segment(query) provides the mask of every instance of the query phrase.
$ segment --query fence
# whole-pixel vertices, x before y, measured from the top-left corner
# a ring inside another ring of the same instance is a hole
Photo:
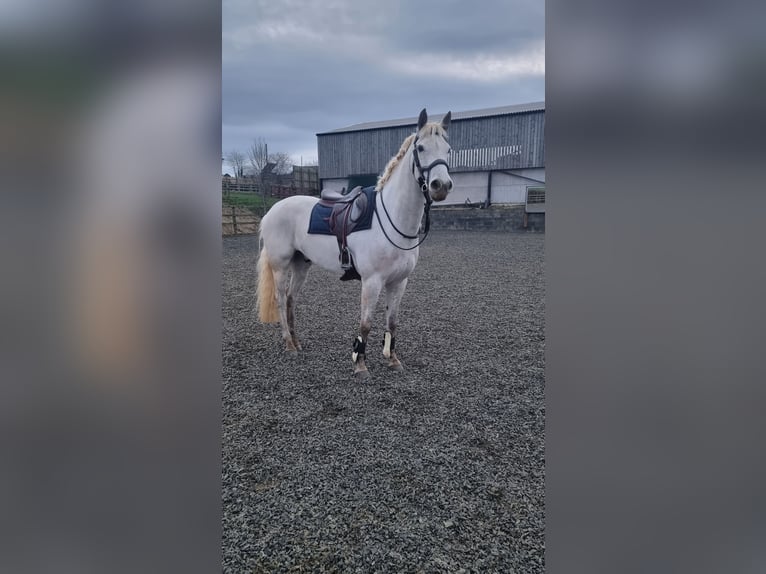
[[[319,195],[318,183],[316,187],[300,187],[293,184],[282,184],[270,182],[264,182],[268,196],[273,196],[282,198],[294,195]],[[222,193],[226,194],[230,192],[252,193],[261,194],[261,184],[256,180],[249,178],[222,178]]]
[[[222,227],[223,235],[253,234],[258,232],[260,218],[248,209],[240,207],[228,206],[223,206],[222,221]]]
[[[222,178],[222,192],[224,193],[234,192],[257,193],[261,192],[260,183],[250,178]]]
[[[302,189],[289,185],[271,185],[270,196],[283,198],[295,195],[319,195],[318,191]]]

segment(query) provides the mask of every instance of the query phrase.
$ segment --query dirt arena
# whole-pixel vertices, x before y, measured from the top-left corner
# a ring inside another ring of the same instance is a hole
[[[295,323],[305,351],[293,359],[284,352],[278,327],[259,324],[254,307],[258,236],[226,237],[223,241],[223,572],[470,572],[535,573],[544,571],[544,386],[544,235],[435,230],[420,249],[420,260],[401,303],[396,348],[405,370],[401,373],[387,371],[382,354],[384,299],[380,299],[367,349],[371,380],[361,384],[352,379],[351,344],[358,331],[360,282],[339,282],[338,277],[313,267],[298,300]]]

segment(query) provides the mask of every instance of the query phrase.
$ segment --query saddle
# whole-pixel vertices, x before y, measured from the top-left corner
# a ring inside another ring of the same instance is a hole
[[[349,191],[338,191],[330,189],[323,189],[320,195],[320,199],[327,201],[325,202],[342,203],[350,202],[356,199],[362,190],[362,186],[358,186]]]
[[[340,280],[362,279],[354,265],[352,256],[347,245],[347,238],[350,233],[370,228],[375,207],[374,187],[363,188],[359,186],[344,194],[331,190],[323,190],[320,195],[320,200],[312,211],[309,229],[309,233],[331,234],[336,237],[339,249],[339,258],[344,274]]]

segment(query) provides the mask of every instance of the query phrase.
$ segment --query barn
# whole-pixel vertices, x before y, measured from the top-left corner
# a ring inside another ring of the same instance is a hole
[[[537,205],[544,211],[545,181],[544,132],[545,102],[530,103],[468,111],[453,111],[449,140],[453,150],[450,162],[454,187],[444,204],[480,204],[484,206],[499,204],[516,204]],[[372,185],[389,160],[398,150],[402,142],[417,126],[417,117],[362,123],[317,134],[320,187],[339,190],[348,189],[357,185]],[[440,121],[442,114],[429,115],[429,121]]]

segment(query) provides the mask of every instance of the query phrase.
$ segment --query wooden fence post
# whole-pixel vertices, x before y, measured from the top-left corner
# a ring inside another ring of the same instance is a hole
[[[235,207],[231,205],[231,210],[232,210],[231,214],[232,220],[233,230],[233,234],[236,235],[238,234],[237,227],[236,214]]]

